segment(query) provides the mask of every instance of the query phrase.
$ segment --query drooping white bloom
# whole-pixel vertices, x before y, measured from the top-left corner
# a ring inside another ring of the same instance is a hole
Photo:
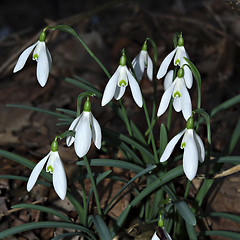
[[[201,139],[198,134],[194,131],[193,126],[193,121],[191,116],[187,122],[187,128],[182,131],[175,136],[170,141],[167,145],[160,159],[160,162],[163,162],[167,160],[170,156],[175,146],[181,137],[183,136],[183,138],[181,144],[181,149],[184,149],[183,158],[183,169],[185,174],[190,181],[193,180],[196,175],[198,167],[198,161],[203,162],[205,157],[205,152],[203,143]]]
[[[174,57],[174,65],[176,66],[183,67],[184,72],[188,79],[188,82],[186,82],[187,87],[190,88],[192,87],[193,79],[192,73],[188,66],[184,64],[187,64],[186,60],[183,58],[189,58],[187,53],[184,47],[183,42],[184,42],[182,36],[180,36],[178,42],[178,46],[171,52],[167,55],[161,64],[157,74],[157,78],[159,79],[163,77],[166,74],[171,61],[173,58]]]
[[[46,167],[46,172],[50,172],[53,176],[53,185],[56,192],[59,197],[63,200],[65,197],[67,189],[67,181],[65,172],[63,164],[59,155],[58,151],[51,148],[51,150],[34,168],[31,174],[27,183],[27,191],[31,191],[37,180],[37,179],[41,172],[46,162],[47,162]]]
[[[147,75],[149,80],[152,81],[153,75],[153,64],[151,59],[147,51],[147,45],[146,41],[145,41],[141,51],[140,52],[133,60],[132,63],[133,68],[136,75],[138,81],[141,81],[142,78],[144,73],[145,67],[147,70]]]
[[[99,150],[101,147],[101,138],[102,140],[101,128],[98,122],[94,117],[91,111],[83,111],[82,114],[77,117],[71,124],[69,128],[69,130],[71,130],[75,131],[75,137],[71,136],[67,136],[66,142],[67,146],[71,146],[74,141],[74,148],[76,153],[80,158],[87,154],[88,151],[91,145],[91,141],[92,139],[95,145]]]
[[[151,240],[164,240],[162,239],[172,240],[171,236],[170,236],[164,227],[160,228],[160,226],[158,229],[160,233],[159,235],[156,230]],[[161,237],[160,235],[161,233]]]
[[[109,103],[112,99],[113,97],[117,100],[118,100],[124,95],[126,88],[128,84],[129,83],[132,94],[133,97],[136,103],[141,108],[143,104],[141,91],[139,85],[137,81],[133,76],[128,69],[126,65],[126,59],[125,54],[121,56],[120,63],[120,64],[115,72],[108,82],[105,88],[102,99],[101,105],[104,106]]]
[[[174,109],[178,112],[182,111],[183,115],[186,120],[191,116],[192,112],[192,107],[191,100],[190,96],[186,87],[186,82],[188,82],[188,78],[186,77],[182,68],[181,67],[178,71],[177,76],[173,82],[172,83],[173,75],[173,70],[169,71],[169,72],[166,76],[164,82],[164,87],[165,91],[161,99],[157,114],[157,116],[161,116],[166,110],[167,109],[171,99],[172,96],[173,98],[173,105]]]
[[[20,71],[24,66],[28,58],[32,51],[33,51],[33,57],[32,59],[37,61],[37,69],[36,71],[37,79],[39,83],[42,87],[44,87],[47,81],[49,75],[50,69],[51,71],[52,59],[50,53],[46,46],[45,41],[45,34],[43,31],[40,35],[39,40],[35,43],[23,51],[19,57],[17,62],[13,71],[14,73]]]

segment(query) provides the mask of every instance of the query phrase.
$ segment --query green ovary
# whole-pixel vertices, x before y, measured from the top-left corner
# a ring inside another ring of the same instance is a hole
[[[173,96],[174,96],[175,99],[176,97],[179,98],[181,97],[181,95],[179,91],[176,91]]]
[[[50,164],[48,167],[47,165],[47,172],[53,173],[53,168]]]
[[[119,81],[118,85],[120,86],[125,85],[123,86],[127,86],[127,84],[125,80],[123,79],[120,81]]]
[[[37,61],[38,61],[38,56],[39,58],[38,54],[34,54],[33,59]]]

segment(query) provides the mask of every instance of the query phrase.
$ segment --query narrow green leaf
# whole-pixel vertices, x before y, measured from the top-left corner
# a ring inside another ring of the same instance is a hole
[[[164,124],[161,124],[160,131],[160,143],[159,156],[161,157],[165,149],[168,142],[168,137],[166,128]]]
[[[192,226],[195,226],[196,224],[196,219],[193,213],[185,201],[176,201],[178,202],[173,202],[174,205],[177,209],[182,217],[186,222]]]
[[[94,216],[93,215],[91,216],[95,227],[96,227],[97,232],[98,232],[100,237],[102,238],[100,239],[107,240],[112,240],[112,238],[107,226],[106,225],[101,216],[98,215]]]
[[[101,98],[102,97],[102,93],[97,89],[95,87],[91,86],[88,84],[86,84],[82,82],[78,81],[74,79],[69,78],[65,78],[65,81],[84,90],[87,91],[91,92],[95,94],[97,98]]]
[[[64,221],[72,223],[70,222],[72,222],[69,218],[58,211],[54,209],[47,207],[39,205],[29,204],[18,204],[11,207],[11,208],[15,209],[17,208],[30,209],[34,209],[42,212],[46,212],[46,213],[54,215],[58,217]]]
[[[51,239],[52,240],[66,239],[70,239],[66,237],[80,236],[84,237],[84,239],[92,240],[92,238],[91,238],[87,235],[83,233],[79,232],[71,232],[67,233],[64,233],[57,236]]]
[[[210,213],[205,213],[200,216],[203,217],[216,217],[227,218],[236,222],[240,223],[240,217],[239,215],[229,214],[231,213],[217,212],[208,212]]]
[[[213,231],[201,231],[199,234],[199,236],[219,236],[232,239],[235,240],[239,240],[240,238],[240,233],[228,231],[224,231],[217,230]]]
[[[180,32],[175,32],[177,33],[174,33],[173,38],[173,42],[175,49],[178,45],[178,40],[179,36],[181,33]]]
[[[69,110],[69,109],[60,108],[56,108],[56,110],[64,113],[70,116],[76,117],[76,111]]]
[[[90,166],[105,166],[121,168],[131,170],[135,172],[141,172],[144,168],[139,166],[135,164],[130,163],[125,161],[113,159],[90,159],[89,162]],[[79,161],[75,164],[84,166],[84,161],[82,160],[83,161]]]
[[[226,157],[221,157],[218,159],[217,160],[218,163],[227,163],[236,164],[240,164],[240,156],[224,156]]]
[[[240,94],[239,94],[234,97],[226,101],[214,108],[211,112],[210,117],[214,116],[214,115],[223,110],[225,110],[233,106],[238,103],[240,103]]]
[[[64,222],[34,222],[30,223],[22,224],[0,232],[0,239],[2,239],[6,237],[11,236],[17,233],[22,233],[20,232],[28,231],[33,229],[44,228],[57,228],[72,229],[81,231],[88,234],[88,235],[92,237],[93,240],[97,240],[96,239],[90,231],[86,228],[76,224]]]
[[[20,108],[29,110],[34,111],[40,112],[43,113],[54,116],[54,117],[63,118],[68,118],[68,117],[62,114],[61,114],[51,111],[39,108],[25,105],[12,104],[8,104],[5,106],[9,107]]]
[[[232,134],[231,139],[229,145],[228,154],[231,154],[235,147],[240,137],[240,121],[239,119]]]
[[[185,223],[186,227],[189,238],[189,239],[193,240],[197,240],[197,236],[196,232],[194,228],[195,227],[191,225],[186,222]]]
[[[23,157],[18,155],[4,150],[0,150],[0,156],[10,159],[30,169],[33,169],[34,168],[36,164],[33,162]],[[49,181],[51,181],[51,179],[52,179],[50,175],[44,171],[42,171],[41,173],[41,177],[42,176]]]

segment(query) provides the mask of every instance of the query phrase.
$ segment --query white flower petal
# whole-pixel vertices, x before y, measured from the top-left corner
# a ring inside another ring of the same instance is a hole
[[[166,73],[169,65],[177,49],[176,47],[174,50],[167,55],[161,64],[157,74],[157,79],[159,79],[163,77]]]
[[[171,85],[173,81],[173,75],[174,71],[172,70],[170,70],[166,75],[164,79],[164,90],[166,91]]]
[[[170,236],[164,227],[162,229],[164,233],[166,238],[168,239],[166,240],[172,240],[171,236]]]
[[[151,58],[150,59],[149,55],[147,55],[147,75],[149,80],[152,81],[153,75],[153,64]]]
[[[27,60],[27,59],[35,46],[37,45],[37,42],[35,43],[27,48],[27,49],[24,50],[19,57],[17,62],[14,68],[13,73],[14,73],[22,69],[24,66]]]
[[[205,150],[204,145],[201,139],[198,134],[194,131],[194,136],[198,151],[198,158],[201,163],[203,163],[205,158]]]
[[[71,130],[76,132],[77,127],[80,123],[82,114],[79,114],[81,115],[77,117],[71,124],[68,130]],[[66,143],[68,147],[71,146],[74,141],[75,137],[73,136],[67,136],[66,141]]]
[[[49,66],[49,72],[51,70],[52,64],[52,58],[50,53],[47,47],[46,46],[48,60]]]
[[[92,135],[93,141],[96,147],[99,149],[101,148],[101,141],[102,139],[101,128],[98,122],[94,117],[92,114]]]
[[[186,56],[186,52],[184,46],[180,46],[180,48],[178,45],[177,49],[176,54],[174,58],[174,64],[175,66],[179,65],[181,67],[183,64],[183,59],[184,61],[183,57]]]
[[[182,109],[182,104],[181,97],[179,98],[177,97],[173,99],[173,106],[176,112],[180,112]]]
[[[193,81],[193,76],[191,71],[188,66],[185,65],[183,68],[184,72],[184,77],[185,83],[188,89],[190,89],[192,87]],[[185,59],[184,61],[186,62]]]
[[[152,240],[159,240],[161,239],[157,236],[157,232],[156,231],[151,239]]]
[[[194,139],[193,133],[193,129],[188,129],[188,134],[186,142],[186,145],[184,149],[183,158],[183,169],[185,174],[190,181],[193,180],[196,175],[198,167],[198,151],[197,146]]]
[[[115,95],[114,93],[114,98],[117,100],[122,99],[120,98],[124,95],[126,87],[127,86],[121,85],[123,86],[118,87],[120,86],[116,86]]]
[[[43,87],[44,87],[47,81],[49,74],[50,69],[49,68],[49,61],[46,48],[45,42],[40,42],[37,44],[42,44],[38,46],[40,47],[40,51],[39,49],[39,55],[37,65],[37,77],[39,84]]]
[[[138,80],[139,81],[141,80],[144,72],[145,66],[145,61],[147,52],[142,50],[141,51],[132,62],[132,63],[134,70],[135,73]]]
[[[60,197],[63,201],[66,195],[67,187],[67,181],[65,172],[63,164],[58,153],[59,152],[53,152],[52,154],[56,155],[55,156],[54,168],[53,173],[53,185],[56,192],[59,197]]]
[[[137,81],[132,75],[129,71],[126,66],[124,66],[126,69],[127,74],[132,95],[136,103],[139,107],[142,107],[143,104],[141,91],[139,85]]]
[[[175,83],[173,82],[171,86],[165,91],[161,99],[157,114],[158,117],[162,115],[166,110],[168,106],[172,96],[172,94],[174,87]]]
[[[76,132],[75,137],[74,146],[76,154],[81,158],[82,157],[87,153],[90,147],[91,143],[91,136],[90,117],[91,112],[86,112],[84,111],[82,116],[81,119],[81,124],[79,124]]]
[[[102,99],[101,105],[104,106],[111,101],[114,95],[116,88],[118,80],[120,70],[122,66],[119,66],[113,75],[109,80],[105,88]]]
[[[192,112],[192,105],[190,96],[186,87],[185,84],[182,84],[181,93],[182,108],[182,112],[185,119],[187,121],[190,116],[191,116]]]
[[[38,177],[42,170],[45,164],[49,157],[51,152],[50,152],[37,164],[36,165],[33,170],[31,174],[27,183],[27,191],[30,191],[32,189],[36,182]]]
[[[173,137],[167,145],[160,159],[160,162],[163,162],[167,160],[170,156],[173,151],[175,146],[186,130],[185,128],[184,130],[179,133],[174,137]]]

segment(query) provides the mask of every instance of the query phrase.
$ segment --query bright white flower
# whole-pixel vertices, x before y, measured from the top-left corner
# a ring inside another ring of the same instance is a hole
[[[41,172],[46,162],[47,162],[46,167],[46,172],[50,172],[53,176],[53,185],[56,192],[59,197],[63,200],[65,197],[67,189],[67,181],[65,172],[63,164],[61,160],[58,152],[56,148],[54,150],[51,146],[51,151],[35,166],[31,174],[27,183],[27,191],[31,191],[37,180],[37,179]],[[57,143],[55,140],[55,144]]]
[[[203,162],[205,157],[205,152],[203,143],[200,137],[196,133],[193,128],[193,121],[192,117],[190,117],[187,122],[187,128],[182,131],[175,136],[170,141],[167,145],[160,159],[160,162],[163,162],[167,160],[170,156],[175,146],[181,137],[183,136],[183,138],[181,144],[181,149],[184,149],[183,158],[183,169],[185,174],[190,181],[193,180],[196,175],[198,167],[198,161]]]
[[[139,85],[137,81],[133,76],[128,69],[126,65],[126,58],[124,54],[123,54],[120,60],[120,64],[115,72],[108,82],[106,86],[103,94],[102,101],[101,105],[104,106],[109,103],[112,99],[113,97],[117,100],[118,100],[124,95],[126,88],[128,84],[129,83],[132,94],[133,97],[136,103],[141,108],[143,104],[141,91]]]
[[[67,136],[66,142],[67,146],[71,146],[74,141],[74,148],[76,153],[80,158],[87,154],[88,151],[91,145],[91,141],[92,139],[95,145],[99,150],[101,147],[101,138],[102,140],[101,128],[98,122],[90,111],[83,111],[82,114],[75,119],[70,126],[69,129],[75,131],[75,137],[71,136]]]
[[[159,235],[156,230],[151,240],[164,240],[162,239],[172,240],[171,236],[170,236],[164,227],[160,228],[160,226],[158,229],[160,233]],[[160,235],[161,233],[161,237]]]
[[[32,51],[33,51],[33,57],[32,59],[37,61],[37,68],[36,72],[38,81],[41,86],[44,87],[47,81],[49,75],[50,69],[51,71],[52,59],[50,53],[46,46],[45,41],[45,31],[40,34],[39,40],[35,43],[23,51],[19,57],[16,65],[13,71],[14,73],[20,71],[24,66],[28,58]]]
[[[173,98],[173,105],[174,109],[178,112],[182,111],[183,115],[186,120],[191,116],[192,112],[192,107],[191,100],[190,96],[186,87],[186,80],[187,82],[184,72],[182,68],[181,67],[178,71],[177,76],[173,82],[172,83],[173,75],[173,70],[169,71],[169,72],[166,76],[164,82],[164,87],[165,91],[163,95],[158,109],[157,116],[161,116],[166,110],[168,106],[172,96]]]
[[[151,59],[147,51],[147,45],[146,41],[145,41],[141,51],[140,52],[133,60],[132,63],[132,65],[134,69],[134,71],[139,82],[142,78],[144,73],[145,67],[147,70],[147,75],[150,81],[152,81],[153,75],[153,64]]]
[[[171,61],[173,58],[174,57],[174,65],[176,66],[183,67],[183,69],[188,80],[186,83],[187,87],[190,88],[192,87],[193,79],[192,73],[188,66],[184,65],[187,64],[186,60],[183,58],[189,58],[187,53],[185,49],[183,44],[183,40],[182,36],[180,36],[178,42],[178,46],[171,52],[167,55],[160,66],[160,67],[157,74],[157,78],[159,79],[163,77],[166,74]]]

